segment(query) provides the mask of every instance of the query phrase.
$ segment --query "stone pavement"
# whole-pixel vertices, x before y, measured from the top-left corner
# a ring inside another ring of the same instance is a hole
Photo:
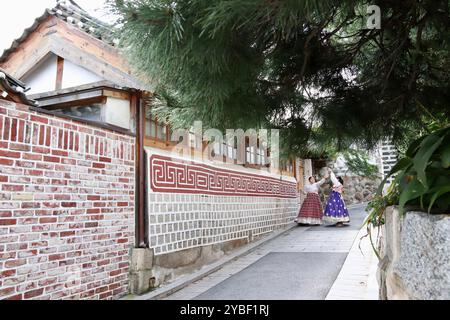
[[[349,208],[352,221],[350,226],[341,228],[328,225],[313,227],[296,227],[265,243],[248,253],[226,264],[215,272],[164,298],[171,300],[238,300],[243,299],[258,300],[271,299],[275,300],[328,299],[377,299],[377,287],[374,275],[376,268],[376,259],[367,243],[363,240],[361,246],[364,257],[358,249],[360,239],[365,233],[361,227],[365,218],[364,205]]]

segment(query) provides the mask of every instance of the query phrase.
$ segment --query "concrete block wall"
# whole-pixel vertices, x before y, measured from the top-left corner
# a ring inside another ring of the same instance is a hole
[[[134,244],[134,212],[135,162],[134,137],[31,111],[28,107],[0,100],[0,299],[111,299],[120,297],[128,292],[129,282],[129,252]]]

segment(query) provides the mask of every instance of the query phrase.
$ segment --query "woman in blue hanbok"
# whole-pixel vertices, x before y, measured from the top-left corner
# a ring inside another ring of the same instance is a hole
[[[347,208],[342,197],[343,187],[343,182],[342,178],[337,178],[330,168],[330,177],[332,181],[333,185],[332,191],[331,193],[324,212],[323,220],[329,222],[336,223],[336,227],[341,227],[345,223],[349,223],[350,221],[349,213]]]

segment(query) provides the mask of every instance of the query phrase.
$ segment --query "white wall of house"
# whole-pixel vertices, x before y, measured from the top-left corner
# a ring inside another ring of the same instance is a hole
[[[46,57],[23,77],[21,80],[26,83],[27,86],[32,89],[26,93],[28,94],[33,94],[51,91],[55,90],[57,69],[57,55],[51,54]]]
[[[31,70],[21,79],[31,88],[28,94],[37,94],[51,91],[55,91],[56,87],[57,69],[57,56],[54,54],[50,54]],[[102,118],[104,122],[127,129],[131,128],[131,120],[130,101],[111,97],[108,97],[106,103],[102,108]],[[97,82],[104,80],[92,72],[65,59],[64,64],[62,80],[62,89],[74,87]]]
[[[21,80],[25,82],[31,89],[27,94],[33,94],[54,91],[56,87],[57,63],[57,55],[51,54],[46,57],[34,68],[27,73]],[[75,64],[68,60],[64,60],[64,64],[62,82],[62,89],[78,86],[105,80],[88,70]]]
[[[112,97],[108,97],[107,102],[104,108],[105,122],[118,126],[123,128],[130,129],[131,116],[130,107],[130,102],[127,100],[120,99]]]
[[[62,88],[68,88],[96,82],[104,80],[104,79],[89,71],[65,59],[64,64],[64,69],[62,83]]]

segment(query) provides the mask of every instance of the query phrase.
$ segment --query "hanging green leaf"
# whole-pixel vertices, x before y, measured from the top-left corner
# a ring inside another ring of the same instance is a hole
[[[427,190],[427,188],[416,179],[415,179],[408,183],[408,184],[406,188],[401,192],[399,200],[399,208],[400,212],[403,212],[405,204],[409,203],[408,202],[417,198],[424,194]]]
[[[378,195],[382,195],[383,190],[386,183],[389,178],[396,173],[411,166],[412,166],[412,160],[408,158],[402,158],[397,162],[380,184],[377,190],[376,194]]]
[[[409,158],[402,158],[396,163],[390,171],[388,175],[390,176],[400,171],[401,170],[407,170],[412,164],[412,160]]]
[[[441,155],[442,162],[442,166],[445,168],[449,168],[450,166],[450,144],[446,145],[445,145]]]
[[[427,136],[423,136],[418,139],[417,139],[410,144],[406,152],[405,153],[406,156],[412,158],[416,152],[417,150],[420,146],[422,142],[426,137]]]
[[[433,134],[423,140],[421,144],[419,149],[413,159],[414,167],[417,172],[417,178],[419,182],[423,184],[423,186],[427,187],[427,181],[426,177],[425,170],[433,153],[440,145],[444,138]]]
[[[442,187],[434,189],[433,192],[434,193],[430,201],[429,207],[428,208],[428,212],[430,212],[433,206],[433,205],[438,198],[447,193],[450,193],[450,186],[445,186],[447,187]]]

